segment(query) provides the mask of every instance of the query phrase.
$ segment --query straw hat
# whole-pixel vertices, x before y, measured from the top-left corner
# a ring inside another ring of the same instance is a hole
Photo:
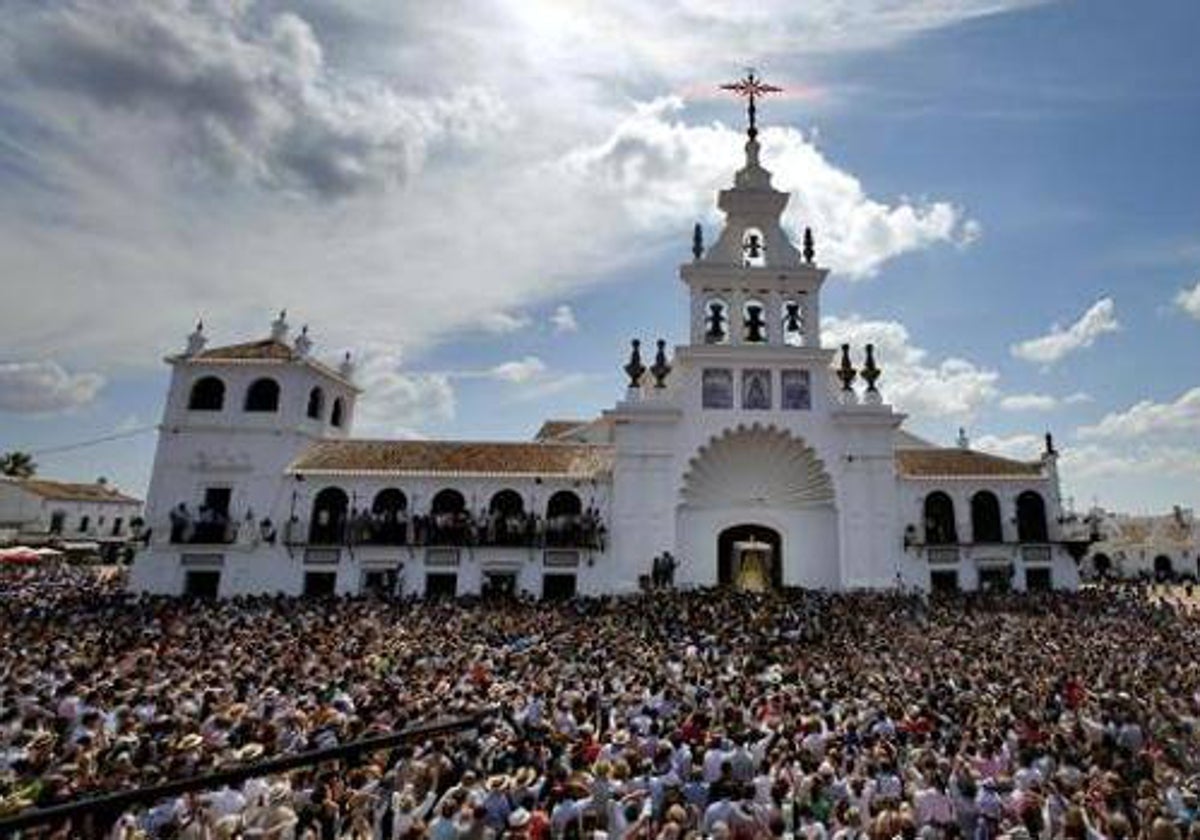
[[[199,733],[191,733],[180,738],[176,743],[176,750],[182,752],[187,752],[197,750],[204,743],[203,738]]]
[[[486,782],[486,789],[490,792],[496,792],[505,790],[511,785],[511,781],[510,777],[504,774],[497,774],[488,778]]]
[[[527,788],[533,785],[537,780],[537,772],[534,768],[527,766],[523,766],[516,771],[513,778],[513,786],[517,788]]]
[[[256,742],[251,742],[246,744],[234,751],[234,758],[239,761],[252,761],[261,757],[265,752],[265,748],[263,744]]]
[[[529,811],[522,807],[516,809],[509,815],[508,822],[509,827],[515,829],[523,828],[530,822],[531,816]]]

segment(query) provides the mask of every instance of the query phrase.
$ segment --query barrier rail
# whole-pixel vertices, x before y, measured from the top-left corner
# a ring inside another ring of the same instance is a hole
[[[271,775],[332,760],[340,760],[395,747],[412,740],[463,731],[478,727],[487,717],[497,715],[499,710],[490,708],[469,716],[415,725],[390,733],[332,747],[266,759],[247,765],[143,788],[96,796],[30,810],[0,819],[0,837],[7,837],[20,830],[48,824],[58,824],[83,817],[97,816],[107,828],[132,806],[155,803],[193,791],[211,790],[253,778]]]

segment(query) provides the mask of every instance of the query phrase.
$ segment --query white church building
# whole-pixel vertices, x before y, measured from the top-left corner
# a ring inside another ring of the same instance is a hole
[[[369,440],[352,436],[358,389],[349,355],[336,367],[315,359],[307,329],[293,336],[282,314],[264,339],[211,348],[199,325],[182,353],[166,359],[172,370],[146,506],[149,537],[131,572],[134,590],[226,597],[244,593],[454,595],[506,591],[550,598],[634,591],[650,583],[655,557],[676,586],[969,589],[994,586],[1018,589],[1074,588],[1080,579],[1063,524],[1056,453],[1050,440],[1038,461],[1014,461],[974,451],[964,444],[937,447],[903,431],[904,416],[886,402],[872,346],[826,348],[820,338],[820,297],[828,271],[817,264],[810,230],[797,248],[779,224],[789,196],[773,188],[751,123],[744,165],[717,200],[726,220],[716,243],[705,249],[699,225],[680,277],[690,292],[689,343],[668,350],[662,341],[632,344],[628,389],[613,407],[592,420],[546,422],[532,442]]]

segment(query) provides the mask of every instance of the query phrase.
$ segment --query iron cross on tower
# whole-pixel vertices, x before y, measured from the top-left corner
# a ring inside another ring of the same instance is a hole
[[[753,68],[747,68],[747,74],[744,78],[732,83],[722,84],[720,89],[730,91],[739,96],[746,98],[748,102],[748,135],[751,139],[755,139],[757,135],[756,118],[756,99],[769,94],[782,92],[782,88],[765,83],[757,77]]]

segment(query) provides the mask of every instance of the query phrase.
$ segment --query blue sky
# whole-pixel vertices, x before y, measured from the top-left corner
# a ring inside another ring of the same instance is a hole
[[[1015,0],[784,3],[726,9],[701,0],[646,5],[485,2],[420,9],[393,4],[157,2],[19,4],[0,19],[0,349],[0,448],[34,449],[45,474],[79,479],[104,475],[137,492],[146,482],[160,409],[170,353],[202,314],[215,342],[264,335],[273,312],[285,305],[331,358],[354,349],[368,393],[359,434],[484,438],[529,436],[544,417],[592,416],[615,401],[629,337],[684,339],[686,306],[676,272],[697,219],[715,236],[714,190],[728,182],[740,152],[741,111],[713,89],[750,63],[793,93],[763,105],[764,162],[793,194],[790,223],[817,227],[819,258],[834,271],[823,299],[827,336],[878,342],[885,394],[910,414],[914,430],[947,443],[961,424],[978,446],[1021,458],[1035,453],[1047,428],[1058,440],[1068,494],[1128,511],[1200,505],[1200,160],[1200,59],[1194,49],[1200,6],[1187,2],[1038,3]],[[107,444],[59,448],[119,434]]]

